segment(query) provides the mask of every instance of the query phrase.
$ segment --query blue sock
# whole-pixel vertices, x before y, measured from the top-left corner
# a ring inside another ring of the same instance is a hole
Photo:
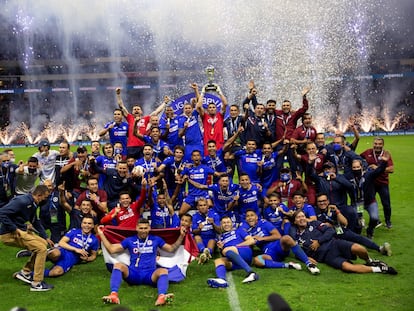
[[[45,277],[49,277],[50,271],[50,269],[44,269],[44,275]]]
[[[226,257],[234,264],[238,265],[240,267],[248,273],[252,272],[252,271],[251,267],[247,264],[241,256],[233,251],[232,252],[231,250],[226,253]]]
[[[213,250],[210,248],[208,248],[208,249],[210,253],[211,256],[213,254]]]
[[[204,242],[200,242],[198,244],[197,242],[197,246],[200,253],[201,252],[203,251],[205,247],[203,243]]]
[[[265,264],[265,267],[268,268],[285,268],[286,266],[286,264],[282,262],[278,262],[271,260],[266,259],[264,260]]]
[[[168,289],[168,274],[163,274],[159,276],[157,283],[158,294],[166,294]]]
[[[216,267],[216,273],[217,277],[222,279],[226,280],[226,269],[224,265],[220,265]]]
[[[284,234],[282,235],[289,235],[290,230],[291,226],[291,223],[290,222],[286,222],[283,227],[283,232]]]
[[[311,263],[308,257],[303,250],[297,243],[295,246],[291,248],[292,252],[294,253],[296,257],[307,265]]]
[[[111,292],[118,292],[120,286],[122,281],[122,274],[121,270],[117,269],[114,268],[112,271],[110,283],[110,288]]]

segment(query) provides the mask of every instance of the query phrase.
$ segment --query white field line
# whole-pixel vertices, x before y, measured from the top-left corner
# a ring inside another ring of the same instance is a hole
[[[232,311],[239,311],[243,310],[241,309],[239,300],[233,277],[231,272],[228,272],[227,275],[229,286],[227,289],[228,298],[230,307]]]

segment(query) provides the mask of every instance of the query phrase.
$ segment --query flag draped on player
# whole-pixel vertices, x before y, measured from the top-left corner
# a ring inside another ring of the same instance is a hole
[[[179,282],[185,279],[188,264],[198,256],[198,248],[193,238],[190,233],[187,233],[182,244],[174,253],[170,253],[159,250],[160,253],[156,263],[161,267],[167,268],[169,272],[169,281],[174,282]],[[105,226],[104,233],[109,242],[113,243],[118,243],[127,237],[136,235],[136,229],[121,228],[117,226]],[[114,263],[119,262],[129,265],[130,263],[130,258],[128,249],[121,253],[111,254],[107,251],[103,244],[101,243],[104,259],[108,269],[111,271]],[[160,236],[167,244],[173,244],[177,239],[180,234],[180,228],[171,228],[169,229],[152,229],[149,234]]]

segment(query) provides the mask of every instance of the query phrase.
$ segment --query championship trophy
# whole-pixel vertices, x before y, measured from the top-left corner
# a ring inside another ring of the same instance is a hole
[[[209,83],[205,85],[205,91],[208,92],[216,92],[217,90],[217,85],[216,85],[213,83],[214,79],[215,68],[211,65],[210,65],[206,67],[205,71],[207,76],[208,82]]]

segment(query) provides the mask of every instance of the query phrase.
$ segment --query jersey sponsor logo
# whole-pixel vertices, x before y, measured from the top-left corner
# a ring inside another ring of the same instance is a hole
[[[246,198],[241,201],[244,203],[252,203],[257,201],[257,197],[248,197],[250,198]]]

